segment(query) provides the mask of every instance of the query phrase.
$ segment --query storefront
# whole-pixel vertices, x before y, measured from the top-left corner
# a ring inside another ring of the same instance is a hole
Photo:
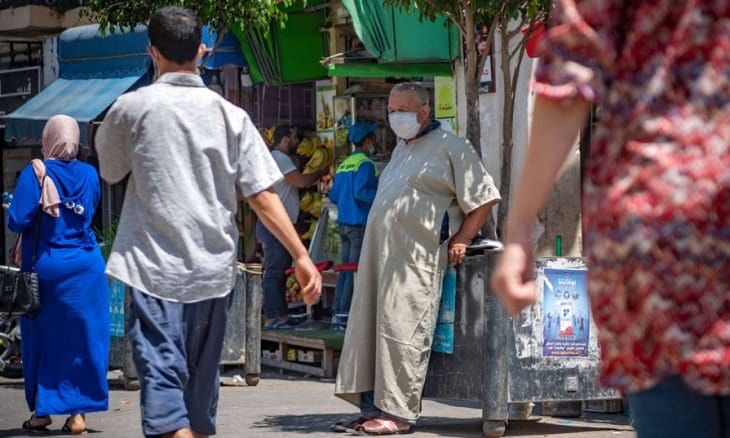
[[[96,165],[96,159],[93,147],[93,137],[96,127],[111,104],[123,93],[151,82],[152,78],[151,60],[146,51],[148,44],[146,27],[141,26],[123,33],[115,33],[103,37],[96,24],[67,29],[58,38],[59,75],[57,79],[5,118],[5,134],[6,150],[26,151],[17,155],[17,163],[5,162],[4,168],[22,168],[32,157],[39,156],[42,131],[47,120],[58,114],[66,114],[77,120],[81,129],[81,147],[80,158]],[[120,211],[123,194],[121,190],[105,185],[102,198],[102,206],[96,221],[97,226],[109,226],[115,211]],[[17,175],[5,172],[4,191],[14,192]]]

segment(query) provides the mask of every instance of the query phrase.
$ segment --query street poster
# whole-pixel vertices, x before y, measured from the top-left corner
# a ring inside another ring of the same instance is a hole
[[[316,121],[317,125],[316,127],[317,131],[333,131],[334,127],[334,116],[332,107],[334,103],[333,101],[336,94],[336,88],[332,85],[331,80],[316,81],[316,110],[317,114]]]
[[[588,357],[590,324],[590,308],[587,290],[587,269],[559,269],[545,268],[543,279],[543,357]]]

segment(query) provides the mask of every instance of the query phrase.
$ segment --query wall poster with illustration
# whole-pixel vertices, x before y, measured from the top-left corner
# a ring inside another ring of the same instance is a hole
[[[543,357],[572,357],[577,358],[589,356],[589,347],[591,319],[589,298],[587,290],[587,269],[571,269],[545,267],[538,277],[538,281],[542,283],[542,292],[543,338],[542,353]]]

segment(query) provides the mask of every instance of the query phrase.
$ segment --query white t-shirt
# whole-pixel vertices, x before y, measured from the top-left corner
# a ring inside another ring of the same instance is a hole
[[[272,186],[279,196],[292,222],[297,223],[300,208],[299,189],[284,179]],[[272,155],[278,166],[282,174],[285,175],[297,170],[296,166],[290,156],[279,150],[272,150]]]

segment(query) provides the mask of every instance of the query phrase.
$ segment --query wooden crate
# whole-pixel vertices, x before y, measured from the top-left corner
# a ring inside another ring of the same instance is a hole
[[[271,342],[277,344],[279,353],[278,358],[267,357],[263,356],[261,362],[264,365],[281,369],[303,373],[325,378],[334,378],[337,370],[337,363],[341,346],[329,344],[324,339],[316,338],[316,333],[304,332],[298,333],[292,330],[278,331],[263,331],[261,340]],[[321,352],[321,360],[320,365],[292,362],[288,361],[286,352],[291,347],[310,350]]]

